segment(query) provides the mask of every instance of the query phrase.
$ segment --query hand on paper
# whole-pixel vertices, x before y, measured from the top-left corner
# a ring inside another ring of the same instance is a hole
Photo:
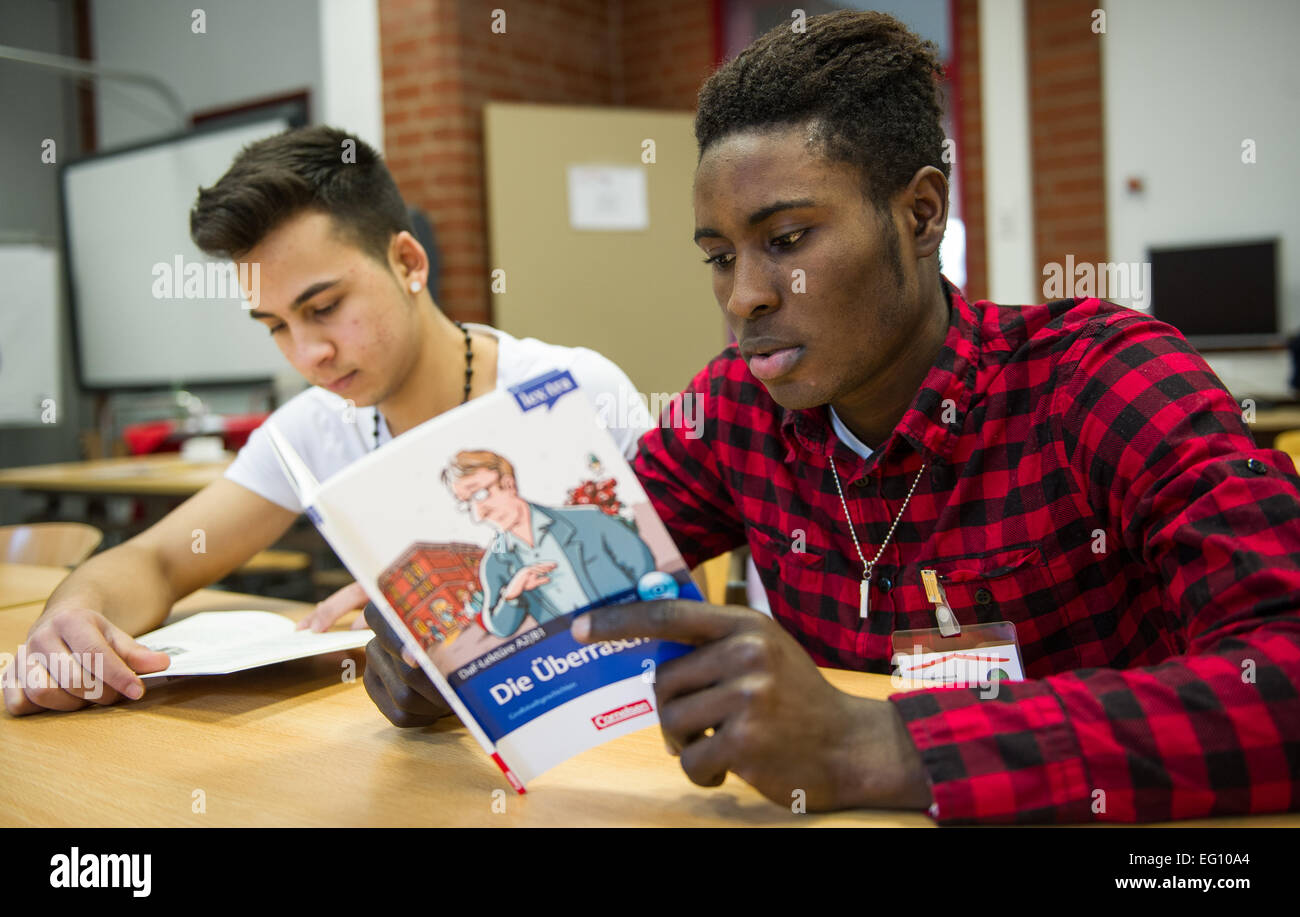
[[[777,804],[788,805],[801,789],[809,811],[861,806],[925,808],[931,801],[919,755],[890,703],[853,697],[833,687],[795,640],[770,618],[748,608],[672,600],[611,606],[577,617],[572,628],[575,638],[585,643],[641,637],[671,640],[696,646],[695,651],[657,666],[655,689],[663,735],[690,779],[701,786],[719,786],[731,770]]]
[[[33,625],[24,644],[0,677],[3,684],[5,708],[15,716],[47,710],[72,711],[92,703],[113,704],[124,696],[137,699],[145,693],[143,683],[136,675],[164,670],[171,662],[167,655],[144,647],[98,612],[82,607],[66,606],[45,611]]]

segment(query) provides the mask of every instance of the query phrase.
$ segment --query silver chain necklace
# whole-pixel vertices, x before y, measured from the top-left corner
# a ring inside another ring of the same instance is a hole
[[[836,485],[853,543],[865,570],[860,583],[860,616],[863,620],[867,619],[869,611],[869,583],[875,564],[879,561],[891,539],[912,497],[927,464],[923,462],[914,479],[906,497],[886,536],[874,558],[869,562],[865,559],[856,535],[833,456],[828,456]]]

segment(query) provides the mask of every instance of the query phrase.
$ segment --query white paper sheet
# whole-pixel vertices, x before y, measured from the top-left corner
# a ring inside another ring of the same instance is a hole
[[[374,635],[370,629],[321,632],[295,631],[295,622],[281,615],[264,611],[216,611],[200,613],[137,638],[138,642],[156,651],[165,652],[173,658],[169,669],[139,676],[144,679],[191,675],[226,674],[284,661],[357,648],[365,645]]]

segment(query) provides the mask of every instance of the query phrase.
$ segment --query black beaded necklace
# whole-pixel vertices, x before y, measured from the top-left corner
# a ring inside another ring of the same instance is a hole
[[[471,392],[472,376],[472,360],[473,356],[470,332],[463,322],[456,321],[455,325],[463,332],[465,343],[465,380],[462,404],[467,403]],[[381,415],[377,405],[376,408],[374,426],[374,445],[377,450],[379,444]]]

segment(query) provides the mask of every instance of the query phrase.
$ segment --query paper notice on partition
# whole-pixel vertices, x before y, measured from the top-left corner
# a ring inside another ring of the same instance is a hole
[[[639,166],[569,165],[568,170],[568,200],[570,225],[573,229],[591,231],[643,231],[649,227],[646,170]]]
[[[281,615],[263,611],[216,611],[195,614],[183,620],[138,637],[138,641],[149,648],[172,656],[171,666],[164,670],[139,676],[144,679],[189,675],[227,674],[261,666],[321,654],[363,647],[374,635],[370,629],[320,632],[295,630],[295,622]]]

